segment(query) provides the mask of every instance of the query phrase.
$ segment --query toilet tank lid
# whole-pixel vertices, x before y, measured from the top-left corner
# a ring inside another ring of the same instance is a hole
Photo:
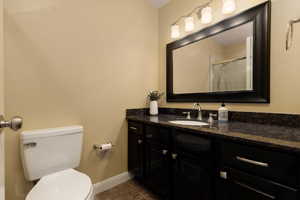
[[[76,126],[61,127],[57,128],[41,129],[37,130],[23,131],[20,136],[20,139],[23,140],[34,139],[39,138],[52,137],[62,135],[67,135],[78,134],[83,132],[83,127],[79,125],[74,125]]]

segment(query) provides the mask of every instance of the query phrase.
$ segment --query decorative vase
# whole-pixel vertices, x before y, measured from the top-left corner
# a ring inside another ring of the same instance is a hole
[[[158,102],[156,101],[150,101],[150,115],[158,115]]]

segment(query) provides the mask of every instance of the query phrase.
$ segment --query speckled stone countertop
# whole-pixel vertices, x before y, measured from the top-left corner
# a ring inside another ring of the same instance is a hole
[[[227,123],[218,123],[216,120],[212,125],[204,126],[189,126],[174,124],[168,121],[175,120],[181,120],[185,118],[176,115],[162,114],[155,116],[151,116],[144,114],[132,114],[126,116],[127,120],[146,123],[147,124],[158,124],[167,127],[190,131],[196,134],[204,135],[213,137],[233,140],[265,146],[275,148],[280,148],[280,150],[288,151],[292,153],[296,153],[300,156],[300,128],[296,127],[291,127],[279,125],[269,125],[254,123],[241,122],[235,121],[231,121]],[[207,122],[207,119],[202,120]]]

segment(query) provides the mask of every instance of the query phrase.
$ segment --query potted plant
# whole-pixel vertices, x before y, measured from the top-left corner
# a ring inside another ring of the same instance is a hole
[[[163,93],[161,93],[158,91],[150,91],[148,95],[150,102],[150,115],[158,115],[158,101],[163,95]]]

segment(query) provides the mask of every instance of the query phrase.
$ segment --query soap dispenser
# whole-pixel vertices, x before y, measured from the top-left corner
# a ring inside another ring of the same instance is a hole
[[[218,118],[219,122],[228,122],[228,110],[223,102],[221,106],[218,110]]]

